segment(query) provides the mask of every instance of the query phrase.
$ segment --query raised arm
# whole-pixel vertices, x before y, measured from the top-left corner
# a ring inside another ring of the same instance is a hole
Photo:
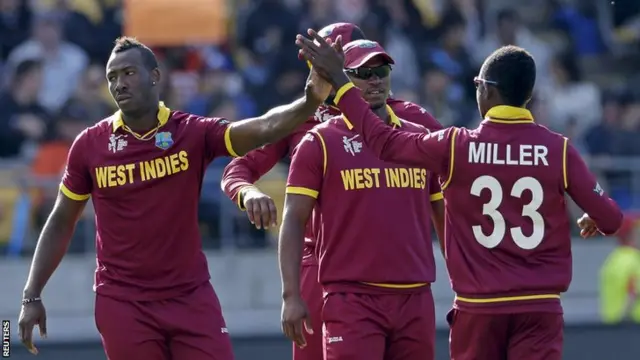
[[[283,218],[279,239],[278,251],[282,285],[283,306],[282,315],[282,327],[286,336],[300,346],[305,344],[303,329],[305,323],[307,331],[311,331],[307,309],[302,299],[300,291],[300,270],[306,225],[313,210],[322,185],[324,156],[317,139],[312,134],[308,134],[298,146],[294,153],[288,178]]]
[[[340,109],[343,114],[343,118],[347,126],[361,134],[365,143],[383,160],[411,166],[418,166],[423,167],[438,174],[445,174],[448,167],[450,150],[450,142],[454,141],[458,129],[450,128],[430,134],[406,132],[388,126],[376,115],[371,111],[368,103],[362,98],[360,90],[350,82],[344,82],[337,91],[334,102]]]
[[[623,215],[617,204],[606,194],[577,151],[565,137],[564,148],[564,186],[566,191],[581,209],[586,212],[595,223],[599,231],[606,235],[612,235],[616,233],[622,225]]]
[[[232,123],[228,128],[225,134],[225,142],[229,144],[228,148],[231,155],[236,156],[241,156],[265,144],[275,142],[292,132],[300,125],[306,121],[329,95],[331,90],[331,85],[317,75],[315,71],[311,69],[305,88],[305,96],[287,105],[279,106],[256,118],[243,120]]]
[[[90,196],[92,188],[92,182],[85,158],[89,153],[86,148],[87,138],[86,132],[82,132],[75,141],[68,155],[66,168],[55,204],[40,234],[23,294],[23,304],[19,322],[20,337],[22,341],[32,353],[38,353],[32,342],[33,327],[37,324],[40,328],[41,335],[46,335],[46,318],[41,298],[42,291],[55,270],[59,265],[67,250],[77,222]]]

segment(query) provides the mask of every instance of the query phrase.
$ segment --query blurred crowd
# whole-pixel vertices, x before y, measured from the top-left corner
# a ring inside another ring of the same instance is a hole
[[[358,24],[369,38],[379,41],[397,62],[392,77],[394,97],[421,104],[444,125],[474,126],[479,122],[472,79],[486,55],[505,43],[522,46],[533,54],[538,64],[538,80],[531,108],[538,122],[568,136],[591,161],[616,199],[626,208],[640,207],[640,141],[640,97],[638,60],[640,52],[640,2],[636,0],[597,1],[593,0],[443,0],[228,0],[228,39],[218,44],[187,44],[181,47],[155,48],[166,76],[163,98],[169,106],[202,115],[238,119],[255,115],[299,96],[309,69],[296,58],[295,35],[310,27],[316,29],[341,20]],[[0,110],[0,245],[10,253],[30,252],[38,229],[51,206],[70,143],[81,130],[116,111],[105,85],[104,67],[115,38],[121,35],[124,16],[121,0],[0,0]],[[206,247],[220,247],[228,237],[234,246],[257,247],[268,245],[266,234],[251,229],[243,217],[219,191],[219,173],[227,160],[216,160],[204,187],[201,214]],[[76,242],[72,250],[82,251],[94,240]]]

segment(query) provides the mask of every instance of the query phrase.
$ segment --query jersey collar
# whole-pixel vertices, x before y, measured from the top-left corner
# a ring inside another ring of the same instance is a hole
[[[386,109],[389,115],[390,119],[389,123],[393,128],[397,128],[402,126],[402,123],[391,107],[391,106],[387,104]],[[344,114],[343,115],[344,121],[346,124],[349,130],[353,130],[353,126],[352,124]]]
[[[485,120],[491,122],[495,123],[508,124],[514,124],[533,123],[534,121],[533,117],[530,111],[525,108],[502,105],[496,106],[490,109],[485,116]]]
[[[168,122],[170,115],[170,109],[165,106],[164,102],[159,102],[158,109],[158,113],[157,115],[159,123],[158,128],[164,125]],[[113,132],[115,132],[119,129],[125,126],[122,116],[122,112],[119,110],[113,115],[114,119],[112,123]]]

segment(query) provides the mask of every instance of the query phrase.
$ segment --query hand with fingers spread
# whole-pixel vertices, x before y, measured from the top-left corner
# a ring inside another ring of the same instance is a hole
[[[306,345],[306,340],[304,334],[305,330],[309,334],[313,334],[313,331],[307,306],[299,295],[286,298],[283,302],[281,317],[281,324],[283,333],[299,347],[303,349]]]
[[[311,63],[313,69],[321,76],[329,82],[336,89],[350,81],[344,72],[344,55],[342,47],[342,40],[341,35],[337,37],[335,43],[324,39],[315,31],[309,28],[308,33],[309,38],[302,35],[296,36],[296,45],[300,48],[299,53],[303,58]]]
[[[588,214],[584,214],[581,218],[577,220],[577,224],[581,230],[580,232],[580,236],[585,239],[591,237],[601,234],[601,233],[598,229],[594,220],[590,218]]]
[[[46,310],[41,300],[36,300],[23,305],[22,306],[19,318],[19,336],[21,341],[30,353],[37,355],[39,350],[33,345],[33,330],[36,324],[38,325],[41,338],[46,338],[47,334],[46,325]]]
[[[251,223],[254,224],[257,229],[266,229],[277,226],[277,209],[272,198],[262,192],[254,187],[249,187],[242,190],[242,199],[244,208],[246,209],[247,215]]]

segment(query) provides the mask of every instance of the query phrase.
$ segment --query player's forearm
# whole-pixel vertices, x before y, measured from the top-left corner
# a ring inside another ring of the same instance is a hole
[[[578,201],[578,205],[594,220],[599,231],[608,236],[616,234],[622,225],[624,215],[613,199],[607,197],[602,199],[602,201],[595,201],[588,205],[582,200],[583,207]]]
[[[233,201],[241,204],[239,197],[242,189],[252,186],[253,184],[260,177],[254,176],[253,172],[243,163],[247,160],[243,158],[234,158],[232,162],[225,167],[221,181],[221,188],[225,194]]]
[[[292,132],[312,115],[321,103],[311,97],[304,96],[287,105],[276,107],[260,117],[244,120],[231,124],[230,135],[234,150],[237,154],[242,155],[265,144],[275,142]]]
[[[337,91],[335,102],[343,114],[348,127],[352,128],[363,136],[363,140],[367,145],[380,159],[405,165],[427,167],[421,154],[420,147],[424,134],[419,134],[399,131],[395,131],[374,113],[370,110],[370,105],[363,99],[359,89],[349,83]]]
[[[75,227],[76,219],[66,219],[64,215],[53,211],[44,226],[38,241],[27,281],[24,290],[23,297],[28,298],[39,297],[43,289],[55,270],[59,265],[63,258],[69,246]]]
[[[304,224],[300,225],[299,221],[292,220],[292,216],[288,216],[288,211],[285,209],[282,226],[280,231],[279,242],[279,263],[281,275],[282,287],[282,293],[283,299],[300,296],[300,272],[303,246],[304,242]]]
[[[581,209],[587,213],[596,224],[599,231],[606,235],[612,235],[616,233],[622,225],[623,219],[623,214],[616,202],[609,198],[588,168],[584,161],[573,147],[569,145],[567,150],[566,167],[565,171],[567,191],[572,198]]]
[[[270,171],[285,154],[288,148],[288,144],[284,140],[275,144],[271,144],[259,149],[254,150],[242,157],[234,158],[225,168],[222,176],[221,187],[224,192],[232,201],[241,203],[240,195],[242,190],[252,185],[257,181],[265,174]]]

